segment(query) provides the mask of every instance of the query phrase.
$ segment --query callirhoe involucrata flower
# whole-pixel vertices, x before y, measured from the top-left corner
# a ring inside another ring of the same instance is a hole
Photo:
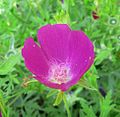
[[[26,67],[34,74],[36,79],[43,84],[49,87],[59,89],[63,91],[65,91],[78,82],[83,75],[90,67],[93,63],[94,59],[94,48],[92,43],[88,37],[86,36],[84,32],[77,30],[71,30],[67,24],[58,24],[52,25],[48,24],[40,28],[37,35],[39,44],[35,43],[33,38],[32,40],[31,36],[30,38],[26,39],[24,46],[22,50],[22,55],[24,59]]]

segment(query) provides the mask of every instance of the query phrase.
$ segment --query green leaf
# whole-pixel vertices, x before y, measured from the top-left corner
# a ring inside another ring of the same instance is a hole
[[[91,90],[98,90],[97,82],[98,74],[96,69],[94,65],[92,65],[92,66],[89,70],[84,76],[84,77],[80,79],[79,84],[81,86]]]
[[[112,103],[112,98],[111,100],[112,93],[110,92],[109,91],[105,98],[101,99],[100,102],[100,106],[101,110],[100,117],[108,117],[108,115],[113,107],[116,105],[110,103]]]
[[[13,55],[11,56],[3,62],[0,66],[0,75],[5,75],[12,71],[14,66],[20,61],[20,55],[16,54],[18,55]]]
[[[84,112],[86,115],[86,117],[96,117],[96,116],[92,108],[92,106],[89,107],[87,102],[83,99],[81,99],[80,102]]]
[[[7,108],[5,103],[5,99],[3,95],[3,92],[0,88],[0,110],[2,111],[3,117],[8,117],[7,114]]]
[[[104,59],[108,58],[108,57],[111,53],[112,50],[111,49],[107,49],[105,50],[101,50],[99,54],[98,52],[96,59],[95,57],[95,65],[97,65],[101,63]]]
[[[20,84],[19,80],[17,78],[13,77],[12,76],[12,80],[17,84]]]
[[[52,90],[47,94],[47,98],[49,98],[50,97],[56,93],[57,93],[58,90]]]
[[[56,99],[53,105],[55,106],[59,105],[62,101],[63,97],[63,92],[60,91],[58,94]]]

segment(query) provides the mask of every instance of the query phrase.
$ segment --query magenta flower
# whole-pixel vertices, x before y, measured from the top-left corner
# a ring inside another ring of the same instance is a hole
[[[22,50],[22,55],[24,59],[26,67],[35,75],[35,78],[43,84],[49,87],[59,89],[63,91],[65,91],[78,82],[83,75],[90,67],[93,63],[94,59],[94,48],[92,43],[86,35],[81,31],[76,31],[72,30],[65,24],[57,24],[53,25],[47,24],[49,25],[44,26],[38,30],[38,34],[37,35],[39,44],[41,45],[35,43],[33,39],[31,37],[26,40],[24,46]]]

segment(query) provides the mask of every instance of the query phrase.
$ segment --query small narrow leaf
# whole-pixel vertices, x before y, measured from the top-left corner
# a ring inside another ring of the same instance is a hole
[[[58,105],[62,102],[63,96],[63,92],[59,92],[56,99],[54,104],[52,105],[56,106]]]
[[[48,98],[55,94],[56,92],[57,94],[57,90],[52,90],[47,94],[47,98]]]

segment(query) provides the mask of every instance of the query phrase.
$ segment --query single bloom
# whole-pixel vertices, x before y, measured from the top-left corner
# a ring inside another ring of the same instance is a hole
[[[24,46],[22,50],[22,55],[24,59],[26,67],[34,74],[36,79],[43,84],[49,87],[59,89],[63,91],[65,91],[78,82],[83,75],[90,67],[93,64],[94,60],[94,47],[92,43],[88,37],[86,36],[84,32],[77,30],[71,30],[67,24],[56,24],[52,25],[48,24],[40,28],[37,35],[39,43],[35,43],[33,38],[29,38],[25,40]]]

